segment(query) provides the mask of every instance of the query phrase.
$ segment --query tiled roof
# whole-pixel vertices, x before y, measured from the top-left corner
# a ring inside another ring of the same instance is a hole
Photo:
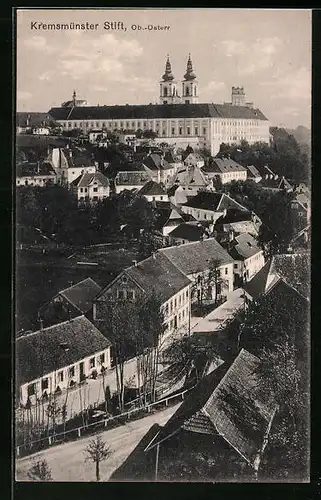
[[[166,191],[165,190],[161,185],[156,182],[152,180],[150,180],[142,187],[138,193],[140,195],[166,195]]]
[[[64,120],[109,119],[149,119],[157,119],[194,118],[204,118],[208,117],[217,118],[226,118],[253,119],[266,121],[267,119],[259,109],[254,109],[242,106],[233,106],[229,104],[222,104],[204,103],[202,104],[182,104],[160,105],[156,104],[142,105],[129,105],[97,106],[91,107],[89,106],[69,108],[51,108],[48,113],[56,120]]]
[[[251,165],[250,165],[246,167],[248,171],[248,178],[256,178],[261,177],[261,175],[259,171],[257,170],[255,166]]]
[[[233,259],[217,241],[215,238],[209,238],[205,240],[161,249],[157,252],[163,254],[180,269],[184,274],[189,275],[207,270],[209,267],[209,262],[211,259],[220,260],[221,265],[233,263]]]
[[[42,162],[40,163],[26,163],[18,164],[16,169],[16,173],[17,177],[30,177],[30,176],[34,177],[55,176],[56,174],[52,166],[49,162]]]
[[[235,360],[224,374],[225,363],[206,377],[193,390],[149,446],[150,450],[182,428],[193,432],[218,434],[246,460],[254,469],[258,469],[261,451],[271,426],[277,408],[269,402],[263,392],[259,393],[263,387],[261,378],[259,374],[260,361],[257,357],[242,349]]]
[[[266,176],[263,176],[259,183],[263,188],[276,189],[283,190],[283,189],[287,190],[291,190],[293,189],[289,182],[283,177],[279,177],[278,175],[266,174]]]
[[[58,293],[67,299],[67,300],[83,314],[87,312],[90,308],[96,295],[101,291],[101,287],[91,278],[89,277],[74,285]]]
[[[172,168],[168,163],[167,161],[163,159],[160,155],[151,153],[153,154],[151,154],[147,155],[142,161],[143,164],[147,167],[152,170],[164,170]]]
[[[199,154],[194,152],[191,152],[187,154],[184,159],[184,163],[187,160],[199,162],[200,161],[204,161],[203,157]]]
[[[174,295],[191,283],[185,274],[168,259],[163,254],[156,252],[154,255],[125,270],[126,273],[138,283],[147,294],[153,291],[164,301],[168,300]]]
[[[139,186],[143,186],[146,182],[148,182],[150,178],[148,175],[145,171],[120,171],[122,172],[118,172],[115,178],[115,184],[118,185]]]
[[[81,316],[62,323],[45,328],[41,331],[34,332],[20,337],[16,340],[16,362],[17,378],[20,385],[36,379],[42,376],[64,367],[72,364],[109,347],[111,344],[93,324],[85,316]],[[68,350],[61,347],[67,343]]]
[[[232,257],[236,260],[241,260],[246,259],[254,255],[259,252],[261,252],[261,248],[257,244],[256,240],[249,233],[243,233],[235,237],[232,249],[228,251]]]
[[[178,163],[180,160],[174,155],[172,151],[167,151],[165,154],[164,159],[169,163]]]
[[[236,222],[247,221],[251,221],[252,219],[252,215],[250,211],[242,210],[238,208],[229,208],[231,209],[227,209],[225,216],[221,216],[217,221],[216,224],[227,224]]]
[[[230,197],[223,193],[215,193],[203,191],[191,198],[183,205],[193,208],[198,208],[206,210],[217,211],[224,211],[225,209],[234,208],[246,210],[244,207]]]
[[[191,242],[194,241],[199,241],[201,240],[203,235],[204,235],[204,230],[203,226],[187,223],[181,223],[180,225],[175,228],[170,232],[168,236],[175,238],[186,240]]]
[[[36,112],[17,112],[16,115],[16,125],[22,127],[28,127],[27,123],[29,119],[29,126],[32,127],[37,127],[41,125],[43,123],[48,124],[48,123],[53,121],[52,116],[51,118],[50,113]]]
[[[246,171],[246,168],[237,163],[232,159],[228,158],[213,158],[210,164],[204,166],[203,169],[204,172],[214,172],[218,173],[233,172],[242,172]]]
[[[252,298],[256,299],[263,295],[280,279],[280,275],[273,270],[272,259],[269,259],[266,263],[254,276],[251,280],[245,283],[243,287],[247,294],[249,294]]]
[[[192,167],[187,167],[183,169],[178,172],[175,179],[175,183],[182,185],[191,186],[198,186],[205,187],[209,184],[201,170],[196,166],[190,166]]]
[[[94,173],[85,173],[76,178],[71,184],[71,186],[78,187],[88,187],[92,182],[96,181],[104,187],[108,187],[109,186],[109,182],[108,178],[104,176],[101,172],[98,172]]]

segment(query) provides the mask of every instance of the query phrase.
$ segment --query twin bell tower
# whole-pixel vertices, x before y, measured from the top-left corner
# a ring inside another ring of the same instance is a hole
[[[184,75],[184,79],[182,82],[182,96],[178,95],[177,82],[172,73],[170,60],[168,55],[166,60],[165,72],[160,83],[160,104],[193,104],[198,102],[198,83],[193,68],[191,57],[189,53],[186,71]]]

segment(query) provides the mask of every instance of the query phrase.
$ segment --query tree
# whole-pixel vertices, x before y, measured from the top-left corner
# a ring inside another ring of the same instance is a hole
[[[34,458],[32,461],[32,465],[29,470],[27,474],[30,480],[35,481],[41,481],[43,482],[48,481],[52,481],[53,480],[50,467],[45,459],[38,458]]]
[[[143,137],[147,139],[154,139],[159,136],[158,135],[156,131],[155,133],[153,130],[147,130],[143,132]]]
[[[84,451],[85,455],[85,461],[92,461],[95,465],[96,479],[97,483],[100,479],[100,466],[101,462],[107,459],[112,453],[112,452],[109,446],[107,446],[102,437],[100,433],[94,437],[94,438],[90,440]]]

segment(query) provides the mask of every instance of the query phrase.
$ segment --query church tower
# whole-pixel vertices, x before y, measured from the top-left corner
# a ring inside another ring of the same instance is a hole
[[[198,83],[194,72],[190,53],[187,64],[187,68],[182,85],[182,102],[187,104],[191,103],[192,104],[198,102]]]
[[[177,92],[177,84],[172,73],[171,65],[168,54],[165,68],[165,72],[162,77],[160,84],[160,104],[171,104],[180,102],[180,98]]]

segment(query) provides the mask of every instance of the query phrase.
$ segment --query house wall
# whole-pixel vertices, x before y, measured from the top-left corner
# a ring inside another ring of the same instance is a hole
[[[212,210],[206,210],[201,208],[197,208],[185,206],[181,206],[181,208],[184,213],[192,215],[196,220],[203,220],[212,221],[215,223],[218,219],[220,217],[224,214],[224,211],[218,211],[216,212]]]
[[[209,173],[209,174],[212,178],[219,177],[223,185],[224,184],[234,181],[233,180],[239,181],[243,181],[247,180],[247,171],[230,171],[232,172],[228,172],[220,173],[221,172],[215,173]]]
[[[42,377],[28,382],[20,387],[20,400],[21,404],[25,405],[28,398],[28,387],[34,384],[35,395],[31,396],[31,401],[37,397],[38,398],[42,396],[44,391],[46,391],[48,395],[54,393],[58,386],[59,386],[61,390],[66,389],[70,386],[71,380],[78,384],[80,381],[80,366],[83,362],[83,372],[86,377],[90,377],[93,371],[97,370],[99,374],[101,367],[100,356],[105,355],[104,367],[109,370],[111,366],[110,347],[106,349],[95,353],[81,360],[78,360],[74,363],[52,372],[44,374]],[[47,381],[47,389],[43,388],[42,383]],[[74,376],[69,372],[72,367],[74,370]]]
[[[245,277],[247,281],[249,280],[264,266],[265,262],[263,252],[262,250],[249,258],[244,260],[234,260],[234,274],[241,278]]]
[[[23,186],[27,185],[32,186],[37,186],[44,187],[48,184],[46,183],[51,183],[56,184],[58,178],[54,175],[46,175],[42,176],[40,175],[38,176],[31,176],[17,177],[16,180],[16,185],[19,186]]]
[[[63,183],[65,182],[68,184],[70,184],[81,175],[84,173],[96,173],[97,169],[97,167],[93,165],[94,166],[82,167],[68,167],[70,168],[65,167],[61,169],[61,178]]]
[[[166,330],[164,334],[164,338],[169,336],[174,333],[177,329],[187,328],[189,324],[190,312],[190,285],[188,285],[162,304],[160,308],[164,314],[164,321],[166,325]],[[130,278],[123,274],[121,274],[115,282],[106,290],[105,299],[101,298],[94,303],[93,310],[93,320],[99,320],[103,319],[103,305],[105,301],[130,300],[134,300],[144,293]]]
[[[50,132],[49,128],[43,127],[39,127],[41,128],[36,128],[32,131],[33,135],[49,135],[50,133]]]
[[[79,202],[83,202],[88,201],[94,202],[109,197],[110,193],[110,188],[108,185],[107,187],[103,186],[98,183],[94,182],[94,183],[86,187],[75,187],[77,197]]]
[[[143,195],[146,199],[146,200],[150,202],[155,201],[168,201],[168,195],[165,193],[161,195]]]
[[[223,265],[219,267],[221,278],[227,282],[222,286],[221,294],[219,294],[222,298],[226,296],[229,292],[233,291],[234,284],[233,263],[229,263]],[[207,278],[209,270],[205,270],[202,272],[194,273],[187,276],[193,281],[195,287],[198,282],[198,278]],[[215,297],[215,288],[213,285],[212,290],[212,299],[216,298]],[[197,285],[197,290],[201,290],[202,284]],[[194,295],[193,302],[197,302],[197,295]]]
[[[116,194],[118,194],[125,190],[138,190],[142,188],[144,186],[142,185],[128,185],[116,184],[115,182],[115,190]]]

